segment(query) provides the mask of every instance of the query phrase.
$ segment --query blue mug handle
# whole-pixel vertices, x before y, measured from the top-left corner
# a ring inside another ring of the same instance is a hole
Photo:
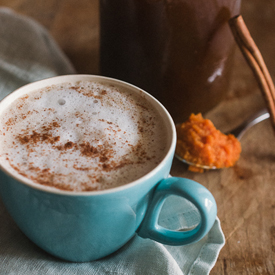
[[[149,238],[158,242],[169,245],[184,245],[196,242],[203,238],[211,229],[215,221],[217,213],[217,206],[214,198],[210,191],[200,184],[194,181],[183,178],[171,177],[161,181],[157,187],[153,195],[153,198],[148,208],[143,221],[137,231],[138,235],[144,238]],[[201,216],[200,222],[194,229],[187,231],[177,231],[166,229],[158,224],[158,218],[163,204],[165,200],[170,195],[176,195],[185,198],[194,204],[197,208]]]

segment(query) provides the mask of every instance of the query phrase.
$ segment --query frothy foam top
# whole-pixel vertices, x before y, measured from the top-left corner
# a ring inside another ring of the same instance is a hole
[[[158,113],[142,95],[97,82],[76,82],[51,86],[30,93],[18,99],[7,108],[1,117],[0,126],[0,162],[7,169],[31,180],[36,183],[63,190],[82,191],[102,190],[126,184],[137,179],[146,174],[158,165],[167,152],[167,148],[164,123]]]

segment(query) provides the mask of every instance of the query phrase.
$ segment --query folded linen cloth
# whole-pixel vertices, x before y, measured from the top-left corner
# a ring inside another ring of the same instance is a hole
[[[46,274],[94,274],[140,275],[153,274],[184,275],[189,274],[197,275],[208,274],[216,262],[218,255],[225,242],[218,217],[211,230],[205,238],[195,244],[174,247],[160,244],[148,239],[143,239],[136,235],[121,249],[106,258],[91,262],[83,263],[69,263],[53,257],[40,249],[34,244],[20,231],[7,212],[0,197],[0,274]],[[17,14],[6,8],[0,8],[0,99],[24,84],[56,75],[76,73],[74,68],[50,35],[41,25],[26,17]],[[199,222],[199,215],[195,207],[184,199],[174,196],[169,196],[165,202],[159,221],[161,225],[174,230],[191,228]]]

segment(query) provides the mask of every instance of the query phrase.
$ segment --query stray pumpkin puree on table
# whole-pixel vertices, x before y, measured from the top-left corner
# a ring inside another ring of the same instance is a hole
[[[240,157],[241,149],[241,145],[238,139],[233,134],[226,135],[216,129],[213,123],[208,119],[204,119],[200,113],[196,115],[192,113],[187,121],[177,126],[177,139],[176,154],[191,163],[212,167],[221,168],[229,167],[233,166]],[[195,166],[190,165],[188,170],[195,172],[203,172],[203,169]]]

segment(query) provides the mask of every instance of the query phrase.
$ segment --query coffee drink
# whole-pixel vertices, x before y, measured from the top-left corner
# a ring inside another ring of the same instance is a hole
[[[123,88],[98,82],[78,81],[53,85],[27,93],[14,101],[2,112],[0,120],[0,162],[3,167],[23,180],[53,188],[72,191],[86,191],[103,190],[123,185],[138,179],[154,169],[162,160],[167,152],[167,139],[165,125],[160,115],[156,109],[144,96],[143,92],[135,93]]]

